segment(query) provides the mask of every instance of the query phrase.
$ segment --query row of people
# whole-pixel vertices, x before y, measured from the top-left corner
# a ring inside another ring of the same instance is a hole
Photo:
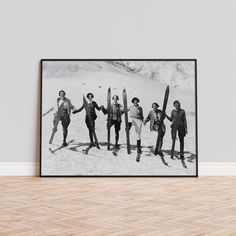
[[[172,139],[174,139],[174,130],[177,129],[177,131],[180,143],[180,158],[184,158],[184,138],[187,133],[187,124],[185,111],[181,107],[180,102],[176,100],[173,104],[174,108],[172,111],[170,117],[166,114],[162,114],[163,112],[159,108],[158,103],[154,102],[152,105],[152,110],[148,114],[148,116],[144,119],[142,107],[139,105],[140,101],[136,96],[131,100],[132,104],[128,109],[129,115],[130,115],[129,130],[134,126],[137,140],[137,152],[141,154],[141,139],[142,125],[146,125],[150,121],[150,131],[154,131],[158,132],[161,138],[161,142],[159,143],[158,152],[159,156],[163,156],[162,149],[163,140],[166,130],[166,124],[160,125],[161,116],[164,115],[171,123],[171,131]],[[96,110],[101,111],[106,115],[109,111],[111,116],[110,128],[114,125],[115,135],[115,148],[119,148],[119,133],[121,128],[122,116],[124,112],[124,107],[118,102],[119,98],[116,94],[112,98],[113,102],[111,103],[111,107],[110,111],[102,105],[100,106],[93,100],[94,96],[91,92],[86,95],[88,102],[88,109],[89,115],[91,118],[90,120],[87,113],[85,117],[85,122],[89,132],[90,143],[90,147],[94,147],[93,133],[93,129],[95,129],[95,121],[97,117]],[[84,108],[84,103],[79,109],[75,109],[71,102],[66,96],[65,90],[61,90],[57,99],[56,108],[52,108],[42,115],[44,116],[51,111],[55,109],[54,118],[54,125],[56,119],[58,119],[57,115],[59,110],[63,110],[59,118],[61,122],[63,129],[63,146],[67,146],[66,140],[68,132],[68,127],[70,123],[70,117],[71,113],[75,114],[81,112]],[[177,116],[178,118],[178,125],[177,122]]]

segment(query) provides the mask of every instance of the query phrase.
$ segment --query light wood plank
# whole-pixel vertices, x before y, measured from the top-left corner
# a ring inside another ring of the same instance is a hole
[[[31,235],[120,235],[124,236],[139,235],[236,235],[236,177],[209,177],[189,178],[49,178],[27,177],[0,177],[0,235],[14,235],[18,236]]]

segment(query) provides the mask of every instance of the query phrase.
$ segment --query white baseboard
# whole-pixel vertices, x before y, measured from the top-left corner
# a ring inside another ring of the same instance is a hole
[[[39,176],[39,163],[35,162],[1,162],[0,165],[0,176]]]
[[[38,176],[39,174],[39,163],[31,162],[1,162],[0,165],[0,176]],[[200,162],[198,167],[199,171],[199,176],[236,176],[236,162]]]
[[[236,162],[199,162],[199,176],[236,176]]]

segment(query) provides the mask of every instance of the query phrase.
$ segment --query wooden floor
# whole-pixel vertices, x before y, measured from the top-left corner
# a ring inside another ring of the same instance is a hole
[[[231,235],[236,235],[236,177],[210,177],[190,178],[49,178],[27,177],[0,177],[0,235],[25,235],[29,236],[50,235],[120,235],[124,236],[133,235]]]

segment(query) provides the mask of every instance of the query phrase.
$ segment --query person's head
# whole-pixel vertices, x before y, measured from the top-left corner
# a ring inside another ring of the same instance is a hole
[[[176,109],[180,109],[181,105],[179,101],[177,100],[176,99],[173,103],[173,105]]]
[[[154,102],[152,105],[153,110],[157,110],[159,106],[158,103]]]
[[[136,106],[137,106],[140,101],[137,97],[135,97],[130,101]]]
[[[63,98],[67,95],[66,94],[64,90],[60,90],[59,93],[58,93],[60,98]]]
[[[95,97],[94,96],[92,93],[88,93],[86,97],[91,101],[93,101],[91,100]]]
[[[119,99],[118,95],[114,95],[112,98],[114,100],[115,104]]]

